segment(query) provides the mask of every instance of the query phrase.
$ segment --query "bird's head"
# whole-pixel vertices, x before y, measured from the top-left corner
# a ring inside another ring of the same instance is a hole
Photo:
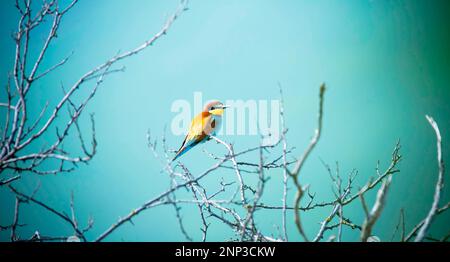
[[[213,115],[218,116],[222,116],[224,112],[224,109],[228,107],[222,103],[221,102],[216,100],[217,101],[212,101],[206,104],[204,108],[204,112],[208,112]]]

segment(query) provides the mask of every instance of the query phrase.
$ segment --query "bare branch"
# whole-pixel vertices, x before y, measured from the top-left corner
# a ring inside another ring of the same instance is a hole
[[[53,66],[49,68],[37,76],[36,76],[32,79],[29,80],[31,81],[36,81],[40,79],[57,69],[65,64],[70,58],[73,54],[75,52],[71,52],[71,54],[66,57],[62,60]]]
[[[287,213],[286,215],[287,207],[287,202],[288,180],[288,173],[287,168],[288,164],[287,157],[287,143],[286,134],[287,132],[285,120],[284,103],[284,99],[282,90],[280,82],[278,83],[280,95],[281,105],[280,109],[281,121],[281,129],[282,127],[281,137],[283,145],[283,152],[282,156],[283,160],[283,190],[282,203],[283,207],[282,212],[282,225],[284,240],[288,242],[287,225]]]
[[[188,181],[184,183],[178,185],[162,193],[156,197],[146,202],[141,206],[135,209],[131,212],[125,217],[119,219],[117,223],[114,224],[98,237],[95,241],[97,242],[101,241],[108,236],[118,228],[126,222],[128,222],[134,217],[143,211],[152,207],[163,204],[160,202],[173,192],[181,188],[184,188],[189,185],[196,183],[203,178],[213,171],[220,167],[226,160],[223,160],[215,164],[200,175],[195,178]]]
[[[441,195],[441,193],[444,183],[444,162],[442,156],[441,140],[441,136],[439,128],[437,124],[432,117],[427,115],[426,118],[429,123],[435,132],[436,137],[437,141],[437,158],[439,170],[438,175],[438,179],[435,187],[435,191],[432,205],[430,210],[424,221],[424,222],[419,231],[415,240],[415,242],[422,242],[437,212]]]
[[[399,220],[396,226],[393,234],[391,238],[391,241],[393,241],[395,236],[401,226],[401,229],[400,242],[404,242],[405,238],[405,220],[404,209],[402,208],[401,207],[400,212]]]
[[[319,102],[318,125],[316,131],[315,129],[315,134],[310,142],[310,143],[306,150],[301,157],[297,162],[295,167],[294,167],[293,171],[288,171],[289,175],[293,178],[294,184],[297,189],[297,193],[295,199],[294,206],[295,210],[294,215],[295,213],[295,223],[300,234],[301,234],[305,241],[309,241],[303,229],[301,224],[299,210],[300,206],[300,202],[303,195],[303,189],[299,182],[298,177],[299,177],[299,173],[304,163],[314,148],[320,138],[322,128],[323,108],[323,102],[324,94],[326,89],[325,84],[322,84],[320,88],[319,97]]]
[[[378,191],[376,200],[370,212],[365,215],[367,216],[365,220],[365,221],[362,226],[361,235],[361,241],[366,243],[368,239],[371,235],[372,230],[374,225],[380,216],[382,211],[385,204],[387,192],[393,176],[389,176],[383,183],[381,187]],[[364,207],[365,203],[363,200],[363,205]]]
[[[405,242],[407,242],[411,240],[417,233],[420,228],[424,225],[426,218],[419,223],[415,226],[414,227],[411,231],[407,236],[405,239]],[[447,203],[447,204],[442,207],[438,209],[437,210],[435,215],[438,215],[448,210],[449,210],[450,206],[450,202]]]
[[[46,159],[54,159],[72,163],[85,162],[90,161],[95,152],[96,143],[94,133],[92,142],[93,146],[92,152],[87,152],[81,133],[78,132],[81,144],[85,157],[72,157],[67,153],[62,153],[61,147],[73,125],[79,130],[77,121],[88,103],[92,99],[105,76],[111,73],[123,71],[123,68],[110,70],[111,66],[124,59],[137,54],[153,44],[160,38],[167,33],[173,23],[187,8],[187,1],[182,0],[175,13],[169,18],[160,31],[148,40],[136,48],[115,56],[88,72],[78,79],[57,103],[52,113],[38,130],[34,130],[42,119],[46,106],[36,121],[26,130],[26,124],[28,126],[26,97],[34,82],[54,71],[65,64],[70,56],[39,74],[40,66],[47,53],[51,43],[56,36],[64,15],[75,6],[77,0],[71,1],[66,8],[60,9],[57,0],[48,3],[44,3],[37,15],[33,19],[29,3],[24,6],[17,3],[17,8],[21,14],[17,31],[14,37],[16,44],[16,51],[14,68],[12,77],[16,86],[18,99],[14,106],[11,102],[12,92],[7,85],[8,103],[2,103],[8,110],[6,118],[7,122],[1,142],[0,165],[0,172],[7,169],[12,169],[18,171],[30,171],[37,174],[57,174],[65,169],[47,171],[35,169]],[[58,116],[62,107],[67,104],[72,104],[74,110],[70,115],[70,121],[62,128],[62,132],[57,132],[57,140],[49,147],[37,152],[28,152],[21,155],[31,143],[41,138],[43,134],[48,133]],[[29,74],[25,73],[27,60],[29,60],[28,51],[29,32],[38,26],[48,16],[52,16],[52,25]],[[88,97],[80,105],[74,106],[72,99],[76,91],[92,79],[97,80]],[[32,161],[28,168],[22,166]],[[12,111],[12,120],[9,120],[10,111]],[[11,128],[8,122],[12,123]]]
[[[77,226],[73,220],[65,214],[56,210],[48,205],[34,198],[33,195],[29,196],[18,191],[18,190],[11,186],[9,186],[12,192],[22,199],[21,201],[24,202],[32,202],[42,207],[48,211],[54,214],[61,219],[66,222],[74,229],[78,236],[80,236],[85,242],[87,238],[85,238],[83,233],[79,230]]]
[[[234,169],[239,182],[240,188],[240,193],[242,204],[243,205],[247,204],[245,194],[244,182],[238,166],[236,161],[234,152],[232,144],[228,144],[214,136],[210,135],[210,137],[216,141],[216,142],[221,144],[225,146],[229,152],[229,155],[231,160],[233,164]]]
[[[19,220],[19,213],[20,203],[21,203],[19,198],[17,196],[15,199],[15,205],[14,218],[13,223],[11,227],[11,241],[13,242],[18,240],[18,238],[16,234],[16,230]]]
[[[3,186],[8,184],[12,182],[21,178],[21,176],[19,175],[17,175],[10,178],[6,179],[4,179],[0,180],[0,186]]]
[[[397,167],[402,158],[402,157],[399,152],[401,148],[400,141],[398,141],[393,151],[390,165],[389,166],[385,171],[383,174],[379,175],[378,176],[374,181],[372,181],[364,186],[361,190],[343,202],[343,205],[346,205],[350,203],[364,194],[372,189],[381,182],[387,177],[393,174],[400,172],[400,171]]]

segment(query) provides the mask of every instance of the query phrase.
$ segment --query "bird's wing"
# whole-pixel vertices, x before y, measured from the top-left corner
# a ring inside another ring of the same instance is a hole
[[[202,112],[193,119],[190,126],[188,134],[187,134],[185,144],[192,143],[197,143],[203,140],[209,133],[207,130],[211,125],[211,121],[213,120],[210,114],[206,112]]]
[[[183,142],[174,159],[174,160],[202,141],[208,136],[210,132],[208,130],[212,125],[214,129],[214,120],[209,113],[203,112],[196,116],[192,121],[188,132]]]

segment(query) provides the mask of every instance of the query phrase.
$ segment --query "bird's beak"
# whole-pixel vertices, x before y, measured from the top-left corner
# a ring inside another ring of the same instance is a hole
[[[222,108],[223,109],[229,108],[231,106],[227,105],[223,105]]]

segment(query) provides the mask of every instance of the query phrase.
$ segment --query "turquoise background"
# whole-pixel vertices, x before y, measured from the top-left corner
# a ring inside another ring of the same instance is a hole
[[[41,188],[36,197],[58,209],[69,212],[70,191],[74,192],[78,220],[83,226],[90,214],[95,220],[94,228],[86,235],[92,241],[119,218],[166,189],[169,183],[167,176],[160,173],[161,166],[146,146],[147,128],[160,137],[175,115],[169,109],[175,99],[193,100],[193,91],[202,91],[204,99],[279,99],[277,81],[283,86],[289,142],[298,156],[307,145],[316,125],[319,85],[325,81],[329,87],[325,97],[323,137],[304,167],[301,177],[303,184],[309,184],[319,201],[327,201],[333,196],[330,179],[320,159],[332,165],[338,160],[343,177],[354,168],[360,172],[354,190],[363,186],[369,177],[374,176],[376,163],[380,160],[382,169],[386,168],[397,139],[401,139],[403,160],[400,166],[401,172],[394,176],[386,207],[373,232],[384,241],[390,240],[398,220],[400,207],[405,209],[407,232],[424,217],[430,208],[437,175],[435,136],[424,115],[431,114],[441,127],[444,155],[448,155],[450,79],[450,2],[443,0],[437,1],[200,1],[192,0],[188,10],[154,46],[120,64],[126,66],[126,72],[108,76],[85,113],[95,112],[97,129],[98,153],[89,165],[82,165],[73,173],[44,177],[27,174],[13,185],[29,194],[40,180]],[[69,86],[84,73],[117,53],[137,46],[157,32],[179,3],[175,0],[145,1],[125,1],[98,0],[79,2],[63,20],[58,36],[42,65],[46,69],[74,50],[74,54],[67,65],[37,83],[30,95],[28,107],[33,118],[47,100],[53,105],[63,95],[59,85]],[[172,206],[166,206],[146,211],[108,237],[107,241],[183,241]],[[10,36],[17,26],[18,17],[13,1],[2,1],[0,11],[0,83],[4,86],[14,58],[14,43]],[[19,229],[20,237],[27,238],[37,230],[43,235],[70,235],[71,228],[38,206],[28,205],[21,210],[21,222],[29,226]],[[193,150],[181,158],[195,175],[213,164],[202,152],[202,147],[222,155],[226,152],[221,146],[210,142]],[[281,219],[281,211],[265,211],[256,214],[258,225],[265,234],[278,236]],[[201,240],[200,221],[196,205],[183,206],[182,212],[187,230],[195,240]],[[282,194],[281,175],[279,171],[267,173],[271,178],[266,187],[263,202],[280,204]],[[7,188],[0,188],[0,225],[6,225],[12,222],[14,201]],[[312,239],[330,209],[326,208],[301,215],[307,233]],[[226,241],[234,236],[232,230],[212,219],[208,241]],[[437,218],[429,234],[438,238],[449,232],[450,212]],[[236,151],[259,143],[257,136],[222,136],[224,140],[235,143]],[[361,224],[364,218],[360,202],[356,201],[343,211],[357,224]],[[48,28],[41,27],[34,33],[30,56],[35,57]],[[233,170],[222,170],[204,183],[213,188],[221,177],[231,181],[235,178]],[[290,241],[300,240],[290,211],[288,215]],[[167,141],[170,148],[177,148],[183,139],[168,132]],[[359,232],[345,229],[343,239],[349,241],[358,240]],[[78,140],[73,136],[64,149],[79,152]],[[88,113],[82,117],[81,124],[87,135],[90,131]],[[85,97],[91,88],[92,84],[83,86],[78,97]],[[448,203],[450,190],[445,186],[441,204]],[[10,231],[0,232],[0,240],[8,242]],[[375,196],[373,192],[365,198],[372,205]],[[289,203],[293,201],[294,191],[291,184]],[[50,143],[54,137],[53,132],[44,138]],[[1,92],[1,102],[5,101],[5,93]]]

